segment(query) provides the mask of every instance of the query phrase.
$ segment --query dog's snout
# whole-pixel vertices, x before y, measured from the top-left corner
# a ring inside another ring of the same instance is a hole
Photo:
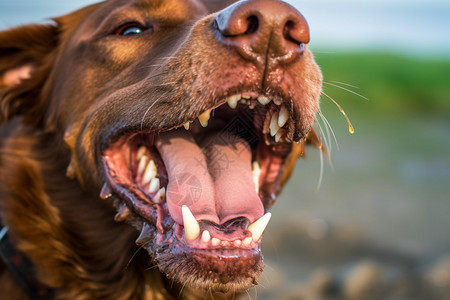
[[[304,44],[308,43],[310,38],[308,25],[305,19],[301,13],[289,4],[276,0],[248,0],[238,2],[219,13],[215,19],[214,23],[216,28],[219,33],[219,40],[225,44],[234,46],[246,59],[257,59],[268,54],[271,59],[275,59],[283,61],[292,59],[303,52]]]

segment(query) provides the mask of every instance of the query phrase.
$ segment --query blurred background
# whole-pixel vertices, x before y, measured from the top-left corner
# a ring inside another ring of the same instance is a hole
[[[347,122],[335,104],[324,95],[321,100],[322,112],[327,121],[319,120],[316,131],[323,131],[323,139],[330,153],[330,161],[324,158],[322,167],[319,151],[309,148],[305,159],[300,159],[295,173],[273,209],[273,217],[264,239],[264,253],[267,266],[258,287],[249,292],[248,299],[450,299],[450,2],[446,0],[383,0],[373,1],[293,0],[288,2],[297,7],[308,20],[311,31],[311,48],[324,74],[324,93],[338,102],[350,119],[355,129],[354,135],[349,133]],[[0,29],[26,23],[43,21],[48,17],[57,16],[93,2],[85,0],[58,1],[0,0]]]

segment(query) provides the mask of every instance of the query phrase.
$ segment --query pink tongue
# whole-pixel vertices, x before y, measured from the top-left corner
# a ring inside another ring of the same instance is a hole
[[[260,199],[254,188],[251,165],[251,152],[246,142],[237,136],[223,134],[223,132],[209,134],[202,144],[198,145],[189,131],[174,130],[161,135],[157,146],[167,169],[169,182],[166,193],[166,199],[171,216],[179,224],[183,224],[181,209],[182,205],[187,205],[198,221],[207,220],[217,224],[221,224],[238,217],[246,217],[252,223],[264,214],[264,208]]]

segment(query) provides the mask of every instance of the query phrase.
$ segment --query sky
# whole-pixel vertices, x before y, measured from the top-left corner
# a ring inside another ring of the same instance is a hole
[[[391,51],[414,56],[436,56],[450,59],[450,0],[355,0],[288,0],[288,2],[299,9],[309,22],[311,34],[311,46],[324,50],[366,50]],[[0,0],[0,29],[25,23],[43,21],[48,17],[57,16],[91,3],[96,2],[91,0],[38,0]]]

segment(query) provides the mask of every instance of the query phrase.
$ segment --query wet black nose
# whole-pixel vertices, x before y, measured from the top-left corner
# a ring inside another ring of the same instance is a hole
[[[304,45],[309,42],[309,30],[307,22],[301,13],[290,5],[284,2],[276,0],[249,0],[238,2],[229,7],[218,14],[215,20],[215,25],[219,33],[219,40],[234,47],[247,59],[259,59],[268,55],[270,59],[275,59],[279,61],[287,61],[303,53]]]

